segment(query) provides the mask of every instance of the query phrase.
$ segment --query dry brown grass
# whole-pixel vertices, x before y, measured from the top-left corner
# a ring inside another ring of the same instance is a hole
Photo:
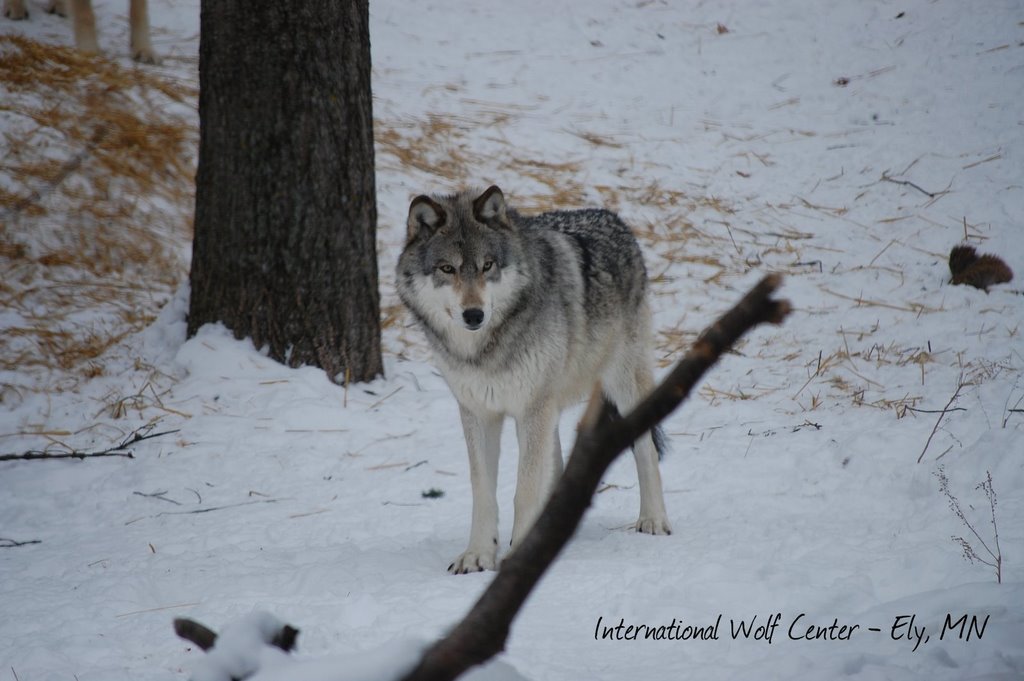
[[[625,145],[607,136],[600,135],[596,133],[584,131],[573,130],[571,133],[596,147],[607,147],[616,149],[623,148]]]
[[[0,110],[32,121],[25,135],[6,135],[3,171],[14,177],[15,190],[0,204],[8,218],[30,207],[45,210],[44,194],[58,189],[83,199],[96,198],[117,189],[139,195],[155,195],[173,202],[189,191],[193,172],[194,123],[179,110],[176,115],[167,111],[171,103],[192,109],[198,92],[193,86],[166,80],[142,68],[127,68],[98,56],[87,55],[70,48],[46,44],[19,36],[0,36],[0,52],[3,56],[0,84],[9,94]],[[93,167],[88,182],[75,187],[58,187],[86,162]],[[120,214],[97,201],[98,205],[83,205],[105,216]],[[46,153],[56,147],[57,155]]]
[[[197,127],[195,123],[196,86],[166,78],[147,68],[122,66],[118,62],[14,35],[0,36],[0,112],[6,132],[0,141],[0,267],[6,274],[0,282],[0,307],[19,315],[0,335],[0,370],[25,372],[54,370],[88,378],[103,370],[95,359],[121,339],[152,321],[160,305],[184,278],[183,248],[190,236]]]
[[[466,124],[456,119],[430,115],[425,121],[400,121],[385,123],[376,120],[374,133],[377,150],[377,167],[386,167],[390,163],[397,163],[397,168],[414,169],[444,178],[455,184],[467,182],[470,175],[470,158],[463,132]]]

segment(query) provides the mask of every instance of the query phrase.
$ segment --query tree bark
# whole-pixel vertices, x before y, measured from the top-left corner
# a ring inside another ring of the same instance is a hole
[[[250,337],[258,348],[267,347],[270,356],[291,366],[310,364],[322,367],[336,382],[369,380],[382,372],[375,231],[376,219],[367,0],[300,0],[262,3],[245,0],[203,0],[201,7],[200,72],[200,141],[188,332],[191,337],[205,323],[221,321],[239,338]]]

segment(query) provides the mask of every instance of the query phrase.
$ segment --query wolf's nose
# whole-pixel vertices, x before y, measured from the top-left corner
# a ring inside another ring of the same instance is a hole
[[[466,326],[471,329],[475,330],[482,324],[484,317],[484,311],[478,308],[469,308],[471,309],[464,310],[462,315]]]

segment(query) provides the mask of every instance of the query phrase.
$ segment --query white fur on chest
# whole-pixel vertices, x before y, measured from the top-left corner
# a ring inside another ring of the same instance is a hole
[[[513,369],[499,372],[490,371],[463,364],[450,364],[439,359],[439,367],[449,386],[460,403],[474,411],[488,411],[517,416],[524,414],[528,407],[538,396],[550,390],[552,386],[544,384],[552,378],[547,366],[542,366],[539,357],[528,358],[518,362]]]

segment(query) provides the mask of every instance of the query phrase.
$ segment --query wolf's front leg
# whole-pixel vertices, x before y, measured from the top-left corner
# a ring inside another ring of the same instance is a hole
[[[466,551],[456,558],[448,568],[449,573],[460,574],[495,569],[498,541],[498,511],[496,490],[501,431],[504,418],[500,413],[471,411],[460,404],[460,413],[469,456],[473,503],[470,539]]]
[[[71,14],[76,47],[81,51],[94,54],[99,52],[94,12],[92,6],[91,0],[71,0]],[[55,8],[58,3],[54,3]]]
[[[8,18],[14,20],[22,20],[28,18],[29,15],[26,9],[24,0],[4,0],[3,5],[3,14]]]
[[[517,433],[519,445],[519,458],[517,484],[514,500],[514,519],[511,545],[514,550],[534,524],[563,470],[562,454],[557,429],[559,413],[552,403],[544,403],[532,409],[525,415],[517,420]]]
[[[151,43],[150,32],[150,26],[147,0],[130,0],[130,45],[132,58],[137,61],[150,64],[156,64],[160,61]]]

